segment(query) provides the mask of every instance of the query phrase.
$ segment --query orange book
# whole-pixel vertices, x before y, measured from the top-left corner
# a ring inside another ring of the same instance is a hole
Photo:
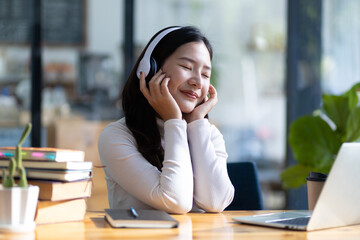
[[[22,147],[22,156],[23,160],[50,161],[58,162],[77,161],[84,161],[85,157],[84,151],[67,149],[51,148],[38,148],[26,147]],[[8,159],[15,156],[15,147],[0,147],[0,159]]]
[[[37,180],[29,180],[27,184],[39,186],[40,191],[39,194],[39,200],[57,201],[64,200],[68,200],[77,198],[81,198],[90,197],[91,195],[92,184],[91,180],[86,180],[70,182],[47,181]]]
[[[48,224],[65,222],[80,221],[84,220],[85,215],[86,211],[86,198],[82,198],[78,199],[59,201],[38,201],[37,211],[35,219],[36,224]]]

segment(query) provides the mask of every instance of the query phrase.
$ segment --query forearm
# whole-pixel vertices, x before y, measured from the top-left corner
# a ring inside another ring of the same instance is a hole
[[[128,193],[148,205],[158,209],[173,213],[184,213],[190,210],[192,205],[193,189],[193,181],[191,164],[189,152],[187,145],[186,126],[177,125],[173,123],[168,125],[176,130],[165,133],[168,143],[165,144],[165,157],[163,164],[162,172],[152,165],[141,155],[136,146],[135,140],[130,133],[111,128],[106,129],[99,139],[99,153],[108,177],[109,177],[123,188]],[[171,142],[177,138],[177,142]]]
[[[170,190],[165,192],[168,194],[168,198],[176,202],[181,200],[185,202],[179,202],[178,205],[187,206],[189,211],[192,207],[193,195],[193,177],[190,153],[187,140],[186,126],[186,122],[182,120],[169,120],[164,123],[164,158],[161,176],[161,184]]]
[[[188,136],[192,160],[194,176],[194,200],[197,205],[206,211],[211,212],[221,212],[231,203],[234,193],[234,189],[228,176],[227,172],[226,163],[227,155],[223,138],[218,129],[210,129],[212,128],[209,122],[205,118],[188,125]]]

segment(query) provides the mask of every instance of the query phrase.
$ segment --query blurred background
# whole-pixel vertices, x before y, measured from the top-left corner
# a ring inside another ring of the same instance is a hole
[[[80,149],[86,151],[87,160],[101,166],[97,152],[97,137],[105,125],[122,117],[118,97],[127,76],[138,55],[154,33],[170,25],[193,25],[199,27],[212,43],[214,50],[212,81],[218,91],[219,102],[210,114],[210,119],[223,133],[229,155],[228,162],[245,161],[255,161],[258,167],[265,209],[306,208],[302,203],[303,191],[293,193],[283,190],[279,175],[285,166],[292,164],[294,160],[287,146],[287,129],[290,122],[298,116],[312,111],[320,106],[321,93],[342,93],[360,78],[360,1],[344,0],[221,0],[41,0],[0,0],[0,146],[15,145],[25,124],[31,121],[39,121],[38,130],[32,131],[33,136],[24,146],[58,147]],[[40,6],[41,33],[36,33],[35,6]],[[41,101],[34,102],[33,94],[41,94]],[[36,108],[41,117],[34,120],[33,115]],[[41,36],[40,44],[36,45],[36,35]],[[40,87],[32,88],[40,80]],[[35,61],[41,65],[37,69]]]

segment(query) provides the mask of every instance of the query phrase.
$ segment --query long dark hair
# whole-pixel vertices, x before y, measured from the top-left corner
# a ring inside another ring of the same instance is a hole
[[[151,164],[155,166],[161,171],[164,155],[164,151],[161,145],[161,138],[156,121],[156,113],[147,100],[140,91],[139,80],[136,74],[136,71],[140,61],[144,54],[146,49],[150,43],[156,36],[167,28],[165,28],[156,33],[149,42],[139,57],[127,80],[122,93],[122,107],[126,120],[126,124],[132,133],[137,143],[138,150]],[[191,42],[203,42],[206,46],[210,54],[211,60],[213,54],[211,45],[206,37],[196,28],[191,26],[182,27],[169,33],[164,37],[160,41],[154,49],[151,56],[157,61],[159,69],[161,68],[165,61],[176,49],[185,44]]]

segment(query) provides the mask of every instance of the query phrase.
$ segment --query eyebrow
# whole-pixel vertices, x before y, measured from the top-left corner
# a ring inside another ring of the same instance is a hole
[[[188,61],[192,63],[196,63],[197,62],[193,59],[186,57],[181,57],[177,59],[184,60]],[[204,68],[210,70],[211,70],[211,67],[207,65],[205,65]]]

